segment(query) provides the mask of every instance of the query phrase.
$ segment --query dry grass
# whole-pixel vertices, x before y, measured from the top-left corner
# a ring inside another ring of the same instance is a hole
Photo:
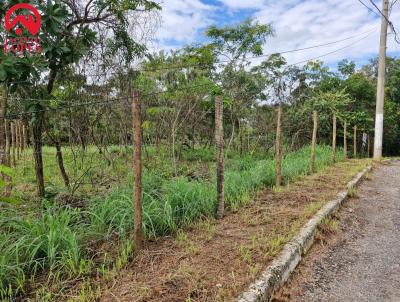
[[[354,175],[365,167],[367,161],[348,161],[325,169],[317,174],[309,176],[276,192],[266,190],[258,194],[256,202],[249,204],[238,212],[229,214],[222,221],[205,220],[174,237],[163,238],[148,244],[140,255],[112,281],[97,280],[102,289],[101,301],[155,301],[159,302],[182,301],[227,301],[239,295],[260,273],[309,218],[328,200],[334,197],[338,191],[344,189],[346,184]],[[327,230],[335,229],[335,223],[327,221],[326,226]]]

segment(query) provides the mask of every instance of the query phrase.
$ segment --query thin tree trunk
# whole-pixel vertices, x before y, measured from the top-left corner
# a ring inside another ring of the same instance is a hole
[[[21,156],[24,151],[24,138],[23,127],[23,123],[21,119],[19,122],[20,127],[19,125],[20,136],[19,134],[20,140],[19,144],[20,146],[20,150]]]
[[[283,105],[279,104],[277,112],[277,125],[276,132],[275,153],[275,163],[276,183],[276,187],[280,187],[282,182],[282,163],[281,142],[281,130],[282,110],[282,106]]]
[[[370,135],[370,133],[368,133],[367,136],[367,158],[370,158],[371,140]]]
[[[69,189],[70,187],[70,183],[68,175],[66,171],[63,159],[62,148],[60,141],[57,138],[52,136],[46,124],[45,125],[45,131],[50,139],[53,143],[56,149],[56,157],[58,166],[64,182],[65,187]]]
[[[7,163],[6,143],[5,126],[5,119],[7,106],[8,96],[8,92],[7,83],[5,82],[3,83],[2,96],[0,106],[0,163],[4,165]]]
[[[336,161],[336,147],[337,129],[337,121],[336,114],[334,114],[333,117],[333,130],[332,147],[332,153],[333,163],[337,162]]]
[[[132,112],[133,120],[134,144],[134,165],[133,169],[135,180],[135,184],[133,196],[134,206],[134,240],[136,252],[137,251],[141,250],[143,245],[142,215],[142,144],[141,107],[141,103],[140,96],[138,91],[134,91],[133,96]]]
[[[310,167],[311,173],[315,172],[316,171],[315,166],[315,155],[317,136],[318,117],[317,111],[314,111],[313,114],[313,132],[312,136],[311,155],[311,162]]]
[[[224,216],[225,209],[224,198],[224,153],[223,148],[224,144],[223,125],[223,104],[222,97],[218,96],[215,99],[215,129],[216,151],[216,156],[217,190],[217,218],[220,219]]]
[[[19,120],[16,120],[15,123],[15,140],[16,156],[17,160],[20,160],[20,129]]]
[[[24,123],[23,127],[23,131],[24,143],[24,149],[28,148],[28,133],[26,125]]]
[[[37,186],[37,195],[40,197],[44,197],[45,195],[44,174],[43,171],[42,146],[42,132],[43,128],[42,126],[43,114],[40,114],[37,121],[33,125],[33,140],[34,144],[33,153],[35,164],[35,170]]]
[[[8,166],[12,165],[11,164],[10,151],[11,140],[10,129],[10,122],[7,120],[6,119],[4,124],[5,128],[5,145],[6,143],[5,152],[5,159],[4,163]]]
[[[357,126],[354,126],[353,131],[354,129],[353,140],[353,146],[354,158],[357,158]]]
[[[16,165],[16,144],[15,127],[15,122],[11,122],[11,153],[12,159],[11,163],[12,167],[15,167]]]
[[[345,120],[344,125],[344,158],[346,159],[348,158],[347,149],[347,123]]]
[[[11,159],[10,155],[11,143],[10,122],[7,120],[5,120],[5,141],[6,145],[5,152],[5,159],[3,164],[9,167],[11,167]],[[12,180],[10,176],[3,175],[4,180],[7,182],[5,189],[4,196],[8,197],[11,195],[12,189]]]
[[[70,183],[68,175],[65,169],[64,163],[63,160],[62,149],[61,145],[59,141],[55,141],[56,152],[57,162],[65,185],[68,189],[70,187]]]

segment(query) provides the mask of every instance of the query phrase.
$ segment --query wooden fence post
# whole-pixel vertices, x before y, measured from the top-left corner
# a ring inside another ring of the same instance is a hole
[[[7,112],[6,113],[8,98],[8,88],[7,83],[5,80],[2,84],[2,86],[0,98],[0,164],[6,164],[7,162],[6,145],[6,140],[5,142],[6,137],[4,132],[5,130],[4,123],[5,125],[5,120]]]
[[[20,132],[20,143],[19,141],[20,149],[21,156],[24,151],[24,138],[23,123],[21,119],[19,122],[20,124],[20,128],[19,126]]]
[[[11,122],[11,164],[14,168],[16,165],[16,157],[15,150],[16,144],[15,127],[15,122]]]
[[[344,125],[344,158],[346,159],[348,158],[347,149],[347,123],[345,120]]]
[[[353,145],[354,151],[353,149],[354,155],[354,156],[352,157],[357,158],[357,126],[355,125],[353,129],[354,130],[353,139]]]
[[[370,157],[371,141],[370,134],[368,131],[367,138],[367,158],[371,158]]]
[[[28,147],[28,137],[29,131],[27,131],[27,128],[25,124],[23,126],[24,145],[24,149],[27,149]]]
[[[215,130],[216,152],[216,162],[217,184],[217,218],[220,219],[224,216],[225,205],[224,202],[224,153],[223,149],[224,145],[223,115],[223,100],[221,96],[216,96],[215,101]]]
[[[337,162],[336,161],[336,147],[337,129],[337,121],[336,114],[334,114],[333,117],[333,130],[332,147],[332,151],[333,163]]]
[[[311,173],[315,172],[315,155],[317,136],[318,117],[317,111],[313,111],[313,131],[312,136],[311,155],[311,160],[310,167]]]
[[[276,187],[280,187],[282,182],[282,162],[281,141],[281,133],[282,113],[282,106],[283,105],[279,104],[277,112],[277,125],[276,132],[275,153],[275,167],[276,183]]]
[[[132,98],[133,98],[132,103],[133,130],[134,136],[134,146],[133,157],[134,161],[133,165],[134,179],[135,184],[134,185],[133,199],[134,203],[134,243],[136,251],[140,251],[143,246],[142,212],[142,144],[142,129],[141,106],[141,101],[139,92],[136,90],[134,90]]]
[[[15,120],[15,141],[16,157],[18,161],[20,158],[20,144],[19,146],[20,141],[19,120]]]
[[[9,166],[11,165],[10,150],[11,141],[10,134],[10,122],[7,120],[4,121],[5,129],[5,159],[4,163]]]

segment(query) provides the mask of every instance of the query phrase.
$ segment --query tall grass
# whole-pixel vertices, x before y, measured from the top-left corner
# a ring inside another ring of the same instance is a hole
[[[64,210],[53,211],[49,210],[45,212],[39,217],[32,215],[26,216],[22,216],[11,210],[3,211],[0,217],[0,299],[5,300],[22,290],[26,281],[26,276],[35,277],[37,273],[45,269],[60,270],[74,272],[78,271],[81,264],[82,256],[77,234],[72,227],[72,221],[77,213]]]
[[[86,242],[93,239],[102,240],[118,237],[122,240],[128,239],[133,227],[134,217],[132,202],[132,175],[126,175],[129,185],[114,189],[107,196],[94,198],[86,211],[60,209],[51,205],[44,207],[38,215],[24,215],[12,210],[3,210],[0,214],[0,300],[10,300],[24,288],[27,278],[34,279],[40,271],[47,270],[78,275],[90,270],[91,262]],[[187,226],[199,218],[214,215],[216,208],[216,198],[215,173],[209,181],[181,176],[171,178],[169,173],[161,173],[165,163],[160,168],[146,169],[143,176],[143,228],[147,238],[174,233],[179,228]],[[274,159],[259,160],[251,156],[239,157],[227,159],[225,177],[225,193],[227,207],[236,211],[243,203],[250,201],[253,193],[261,187],[275,185]],[[310,148],[307,147],[284,156],[283,165],[283,181],[287,182],[309,172],[310,160]],[[331,163],[331,148],[319,145],[316,150],[316,168],[319,169]]]
[[[202,216],[212,216],[215,212],[216,206],[215,174],[210,182],[193,180],[183,177],[178,177],[162,181],[154,175],[145,174],[143,200],[143,226],[145,233],[148,238],[175,232],[178,228],[186,226]],[[275,182],[274,159],[260,160],[247,159],[234,159],[226,164],[229,169],[225,173],[225,195],[227,207],[235,210],[242,204],[248,201],[254,192],[264,186],[273,186]],[[126,187],[121,189],[117,189],[111,194],[104,198],[97,198],[92,203],[89,211],[91,215],[90,227],[93,233],[107,237],[118,235],[123,237],[128,235],[133,226],[132,187]],[[284,182],[288,182],[300,175],[308,174],[310,167],[310,147],[306,147],[298,151],[288,154],[283,161],[282,173]],[[316,168],[319,169],[331,163],[332,152],[330,147],[318,146],[316,150]]]

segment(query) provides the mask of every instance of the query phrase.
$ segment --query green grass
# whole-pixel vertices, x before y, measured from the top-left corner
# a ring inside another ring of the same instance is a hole
[[[23,291],[27,282],[33,282],[40,271],[50,271],[61,278],[65,275],[81,275],[90,272],[93,264],[91,260],[95,255],[88,243],[117,239],[123,242],[129,238],[134,222],[132,199],[133,192],[130,159],[130,150],[113,147],[108,150],[107,161],[93,148],[87,149],[85,158],[73,157],[72,150],[64,150],[65,164],[73,182],[79,180],[88,184],[82,185],[79,192],[90,197],[85,210],[74,210],[63,208],[51,202],[43,203],[43,206],[22,211],[16,210],[1,211],[0,216],[0,299],[6,300]],[[178,170],[178,176],[174,176],[174,170],[169,160],[155,156],[154,149],[148,148],[149,159],[144,161],[143,188],[143,226],[146,237],[151,238],[174,233],[183,228],[204,217],[212,217],[216,210],[215,164],[211,162],[212,158],[203,150],[185,154]],[[272,187],[275,183],[274,160],[247,155],[242,157],[230,155],[226,162],[225,181],[225,193],[227,209],[237,210],[241,205],[250,201],[254,192],[265,186]],[[298,177],[309,173],[310,161],[310,148],[306,147],[283,157],[283,181],[287,183]],[[55,193],[65,191],[55,162],[53,149],[46,147],[44,151],[46,179],[48,185]],[[32,195],[34,187],[34,172],[31,162],[18,165],[16,182],[31,189],[15,195],[26,198]],[[318,145],[316,152],[316,165],[317,171],[331,163],[331,148]],[[197,171],[202,165],[202,160],[209,166],[210,174],[209,179],[187,177],[188,172]],[[97,183],[92,180],[99,180],[103,175],[109,187],[99,191]],[[193,162],[198,156],[201,160]]]
[[[216,210],[216,199],[215,174],[211,181],[194,181],[181,176],[163,181],[154,175],[145,173],[143,183],[143,227],[148,238],[173,233],[179,228],[185,227],[201,217],[213,216]],[[236,210],[244,203],[248,202],[254,192],[262,187],[275,185],[274,159],[252,161],[247,159],[242,163],[234,162],[228,162],[227,166],[233,169],[225,171],[225,196],[226,204],[229,209]],[[127,236],[133,227],[132,186],[116,189],[116,190],[104,198],[96,198],[91,204],[89,212],[92,213],[90,225],[94,233],[109,237],[114,235]],[[310,148],[306,147],[296,152],[289,154],[284,158],[282,172],[284,181],[287,182],[299,176],[308,174],[310,167]],[[316,165],[317,171],[331,163],[331,148],[319,145],[316,152]]]
[[[75,225],[74,219],[79,219],[78,213],[68,210],[52,210],[48,209],[41,216],[29,215],[22,216],[12,210],[6,210],[2,213],[0,223],[1,236],[0,245],[0,296],[2,300],[23,289],[27,276],[35,276],[37,272],[41,271],[45,269],[69,272],[74,275],[78,274],[81,269],[82,261],[82,256],[78,233],[74,229],[73,225]],[[9,287],[10,283],[13,287],[12,291]]]

